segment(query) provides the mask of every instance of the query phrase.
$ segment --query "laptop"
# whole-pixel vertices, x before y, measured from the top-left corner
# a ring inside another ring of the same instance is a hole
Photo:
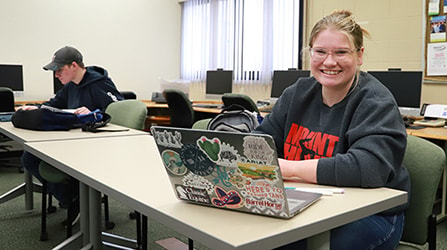
[[[0,112],[0,122],[7,122],[11,121],[12,117],[14,113],[15,112]]]
[[[185,129],[172,127],[152,126],[151,131],[157,145],[162,160],[174,191],[178,199],[195,204],[255,214],[283,218],[291,218],[319,200],[322,194],[300,191],[293,189],[285,189],[279,168],[274,139],[268,135],[226,132],[220,131]]]

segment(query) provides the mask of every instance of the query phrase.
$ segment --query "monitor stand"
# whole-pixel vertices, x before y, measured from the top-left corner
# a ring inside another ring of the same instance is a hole
[[[205,99],[210,100],[215,100],[222,101],[222,98],[223,94],[208,94],[208,92],[205,96]]]

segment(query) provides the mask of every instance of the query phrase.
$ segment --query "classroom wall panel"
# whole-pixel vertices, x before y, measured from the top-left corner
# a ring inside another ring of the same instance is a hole
[[[364,70],[386,70],[389,68],[402,68],[402,70],[423,70],[424,66],[423,52],[424,46],[423,44],[425,35],[423,30],[425,2],[424,0],[381,0],[377,1],[363,0],[310,0],[306,2],[307,6],[306,11],[306,38],[316,21],[336,9],[347,9],[352,11],[356,20],[360,25],[371,33],[371,38],[365,40],[365,54],[364,63],[361,68]],[[422,102],[426,102],[447,103],[447,99],[441,93],[447,93],[447,84],[423,84],[422,89]],[[308,62],[304,63],[308,69]]]
[[[83,53],[85,65],[96,65],[105,67],[120,90],[134,90],[140,99],[150,99],[151,93],[159,89],[159,78],[172,79],[178,79],[180,72],[180,48],[181,6],[177,0],[97,0],[93,1],[85,0],[72,1],[64,0],[41,0],[37,1],[19,0],[0,2],[0,63],[23,64],[25,90],[23,96],[16,97],[17,100],[45,100],[52,96],[53,91],[52,74],[41,68],[50,61],[53,54],[57,49],[66,45],[76,46]]]

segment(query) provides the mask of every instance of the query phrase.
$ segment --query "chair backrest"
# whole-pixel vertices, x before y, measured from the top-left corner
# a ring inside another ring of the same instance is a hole
[[[137,96],[135,92],[131,91],[120,91],[120,93],[124,98],[124,99],[128,100],[129,99],[137,99]]]
[[[111,123],[122,126],[135,129],[142,130],[144,129],[146,117],[147,117],[147,106],[142,102],[138,100],[121,100],[123,101],[113,102],[108,105],[105,112],[111,116]]]
[[[171,126],[177,127],[188,128],[192,128],[192,126],[195,121],[195,115],[192,106],[191,102],[184,92],[176,89],[166,89],[163,91],[163,95],[167,102],[169,108],[170,114],[170,118]]]
[[[406,211],[405,226],[401,241],[422,245],[428,241],[429,237],[429,219],[432,215],[436,192],[439,184],[446,161],[446,155],[443,149],[430,141],[414,136],[408,135],[407,140],[407,146],[403,162],[403,164],[407,169],[410,175],[411,182],[410,205]],[[434,221],[434,232],[436,236],[436,220]]]
[[[258,108],[256,104],[249,96],[242,94],[227,93],[222,96],[222,100],[225,107],[228,107],[232,105],[232,104],[236,104],[241,106],[245,108],[246,110],[259,113],[259,112]]]
[[[15,104],[14,95],[13,91],[9,88],[5,87],[0,87],[0,112],[11,112],[15,110]]]

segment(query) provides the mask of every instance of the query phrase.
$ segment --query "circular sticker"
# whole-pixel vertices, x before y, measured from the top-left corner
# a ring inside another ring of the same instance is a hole
[[[170,150],[166,150],[162,152],[162,156],[163,162],[165,166],[169,171],[171,173],[175,175],[183,175],[187,172],[187,168],[184,166],[179,154],[177,152]]]
[[[202,176],[206,176],[211,174],[215,170],[216,164],[208,158],[208,156],[201,150],[200,150],[198,146],[193,144],[185,144],[182,148],[180,155],[183,163],[189,170],[195,174]]]

